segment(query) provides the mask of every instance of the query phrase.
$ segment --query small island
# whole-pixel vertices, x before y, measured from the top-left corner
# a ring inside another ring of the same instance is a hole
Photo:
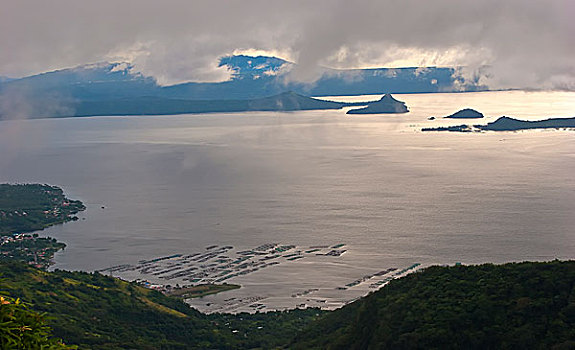
[[[483,125],[465,125],[467,124],[453,126],[430,128],[423,128],[422,131],[439,131],[462,132],[500,131],[515,131],[533,129],[575,129],[575,118],[553,118],[536,121],[532,121],[520,120],[503,116],[493,122]]]
[[[443,117],[445,118],[458,119],[477,119],[482,118],[485,116],[483,114],[473,109],[469,108],[466,108],[459,111],[448,116]]]
[[[520,120],[503,116],[495,121],[483,126],[476,126],[482,130],[501,131],[509,131],[530,129],[569,128],[575,128],[575,118],[553,118],[536,121],[532,121]]]
[[[404,102],[396,100],[391,94],[386,94],[378,101],[368,103],[367,107],[356,109],[352,109],[347,112],[347,114],[388,114],[405,113],[410,112]]]
[[[32,235],[26,234],[31,232],[41,230],[47,227],[79,219],[74,215],[86,209],[81,201],[68,199],[59,187],[39,184],[0,184],[0,260],[18,260],[42,268],[47,268],[56,252],[64,248],[65,244],[49,237],[39,237],[37,233]]]

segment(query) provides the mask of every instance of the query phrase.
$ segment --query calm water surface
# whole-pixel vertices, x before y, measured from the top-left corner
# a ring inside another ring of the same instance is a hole
[[[69,246],[57,255],[55,268],[91,270],[172,254],[202,251],[211,244],[230,245],[244,250],[268,242],[307,245],[346,243],[348,252],[326,264],[309,263],[285,264],[231,280],[246,286],[238,291],[224,293],[225,297],[261,294],[275,300],[276,308],[290,303],[281,296],[311,287],[329,288],[388,267],[404,267],[416,262],[427,264],[477,263],[575,258],[575,132],[554,130],[493,133],[421,133],[421,127],[462,124],[458,121],[426,120],[430,116],[445,116],[465,107],[476,108],[488,117],[471,123],[486,123],[503,115],[526,119],[575,116],[575,93],[553,92],[489,92],[485,93],[398,95],[412,110],[406,115],[346,116],[344,111],[309,111],[289,113],[255,112],[251,113],[139,117],[104,117],[0,122],[0,182],[45,182],[63,187],[70,197],[83,200],[88,207],[81,220],[45,230],[42,234],[54,236]],[[333,97],[332,100],[372,100],[380,96]]]

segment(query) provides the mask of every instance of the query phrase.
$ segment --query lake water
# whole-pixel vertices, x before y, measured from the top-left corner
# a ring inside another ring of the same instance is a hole
[[[320,297],[336,306],[369,291],[365,286],[335,294],[334,287],[390,267],[404,268],[414,263],[431,264],[476,263],[575,258],[575,132],[561,130],[473,133],[421,133],[421,127],[462,124],[456,120],[426,120],[430,116],[445,116],[465,107],[476,108],[488,117],[470,122],[484,124],[503,115],[529,120],[575,116],[575,92],[486,92],[478,93],[393,95],[407,104],[412,112],[402,115],[345,116],[345,110],[135,117],[106,117],[9,121],[0,122],[0,182],[39,182],[61,186],[71,198],[82,200],[88,207],[81,220],[42,231],[68,244],[67,249],[56,256],[56,268],[90,271],[171,254],[201,252],[209,245],[231,245],[239,251],[272,242],[304,247],[345,243],[347,252],[330,260],[303,259],[228,280],[245,288],[202,299],[195,304],[201,309],[230,297],[262,296],[270,309],[307,302],[289,295],[314,287]],[[336,100],[373,100],[381,96],[332,97]]]

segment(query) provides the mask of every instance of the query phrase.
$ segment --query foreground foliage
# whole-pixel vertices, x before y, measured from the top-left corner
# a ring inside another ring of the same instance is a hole
[[[575,262],[519,263],[500,265],[433,267],[392,282],[381,290],[339,310],[327,313],[316,310],[302,310],[250,315],[203,315],[179,300],[139,286],[95,273],[55,271],[47,272],[19,263],[1,263],[0,272],[5,278],[0,283],[0,290],[32,303],[35,311],[47,313],[55,336],[84,349],[196,349],[215,348],[222,349],[271,348],[282,347],[302,349],[573,349],[575,345]],[[46,333],[41,333],[42,339],[49,339]]]
[[[0,296],[0,348],[5,349],[44,349],[48,350],[65,349],[75,349],[75,347],[70,347],[65,345],[55,338],[51,337],[51,329],[45,323],[45,318],[42,314],[29,310],[27,305],[23,303],[18,299],[14,299],[8,296]]]
[[[476,266],[433,267],[392,282],[381,290],[355,303],[327,315],[299,336],[290,347],[304,349],[314,348],[322,349],[575,349],[575,261],[545,263],[514,263],[497,266],[489,264]]]

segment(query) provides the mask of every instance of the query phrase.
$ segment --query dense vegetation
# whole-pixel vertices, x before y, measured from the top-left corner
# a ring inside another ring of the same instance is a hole
[[[78,345],[82,349],[176,349],[215,348],[226,349],[249,348],[272,348],[285,344],[320,314],[319,310],[298,310],[263,314],[215,315],[204,315],[179,300],[125,281],[95,273],[57,271],[48,272],[19,263],[0,263],[0,274],[5,279],[0,282],[0,290],[17,296],[33,305],[34,310],[47,313],[50,317],[48,321],[56,337],[64,339],[66,343]]]
[[[519,263],[496,265],[433,267],[392,282],[381,290],[339,310],[327,313],[316,310],[300,310],[250,315],[204,315],[178,300],[140,286],[96,273],[55,271],[47,272],[18,263],[0,263],[0,274],[4,276],[0,289],[32,303],[36,311],[48,313],[55,336],[84,349],[175,349],[218,348],[225,349],[286,347],[300,349],[434,349],[571,349],[575,347],[575,261],[545,263]]]
[[[321,349],[575,349],[575,261],[546,263],[514,263],[497,266],[489,264],[476,266],[433,267],[392,282],[384,288],[355,303],[329,314],[297,337],[291,347],[303,349],[315,348]]]
[[[16,185],[8,184],[0,184],[0,235],[10,235],[18,233],[24,233],[43,229],[49,226],[77,219],[74,215],[80,211],[84,210],[85,206],[79,201],[67,199],[60,188],[54,186],[38,184],[20,184]]]
[[[16,295],[31,303],[36,311],[48,313],[56,337],[86,349],[179,349],[212,348],[228,349],[285,347],[299,349],[434,349],[571,349],[575,347],[575,261],[545,263],[517,263],[498,266],[492,265],[444,267],[433,267],[392,282],[381,290],[339,310],[327,313],[316,310],[300,310],[250,315],[203,315],[179,300],[140,286],[96,273],[55,271],[47,272],[19,263],[0,263],[0,274],[5,278],[0,283],[0,291]]]
[[[45,324],[45,316],[39,313],[29,310],[27,305],[23,303],[18,299],[14,299],[5,295],[0,297],[0,349],[43,349],[47,350],[66,349],[70,349],[77,348],[64,345],[61,341],[52,337],[50,333],[51,329]]]

